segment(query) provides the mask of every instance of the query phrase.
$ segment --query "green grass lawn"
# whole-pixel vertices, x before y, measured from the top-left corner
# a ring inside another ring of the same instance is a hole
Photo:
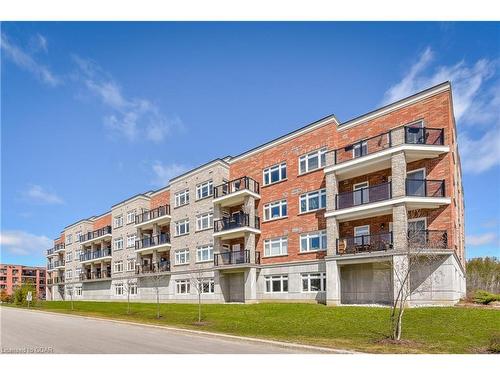
[[[389,332],[389,309],[372,307],[327,307],[323,305],[302,304],[202,305],[204,326],[196,326],[198,305],[194,304],[161,304],[161,318],[156,320],[156,305],[152,303],[131,303],[131,314],[127,315],[127,303],[109,302],[88,302],[78,301],[74,303],[75,311],[70,311],[70,301],[39,302],[35,309],[89,316],[101,317],[216,332],[337,348],[381,353],[472,353],[485,350],[494,334],[500,334],[500,311],[491,309],[454,307],[442,307],[407,309],[404,317],[403,334],[404,344],[396,345],[385,340]]]

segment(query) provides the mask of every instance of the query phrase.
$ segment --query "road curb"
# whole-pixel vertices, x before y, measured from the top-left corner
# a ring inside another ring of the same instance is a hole
[[[85,319],[102,321],[146,327],[155,328],[177,332],[196,335],[202,335],[223,338],[233,340],[245,341],[257,343],[264,343],[270,345],[294,349],[300,349],[311,352],[318,352],[334,354],[363,354],[360,352],[338,349],[329,348],[318,346],[294,343],[249,337],[203,331],[161,325],[133,322],[125,320],[113,319],[73,314],[62,313],[32,309],[19,308],[12,306],[6,308],[16,308],[24,311],[61,316],[67,316],[81,318]]]

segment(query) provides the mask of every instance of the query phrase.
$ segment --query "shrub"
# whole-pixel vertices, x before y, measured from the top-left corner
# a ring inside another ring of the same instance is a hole
[[[5,290],[1,290],[0,293],[0,301],[3,303],[11,303],[12,301],[12,297],[8,295],[6,291]]]
[[[490,345],[489,343],[488,351],[492,353],[500,353],[500,332],[495,332],[497,333],[494,333],[490,340]]]
[[[31,291],[32,295],[32,300],[30,304],[30,305],[34,306],[36,299],[36,289],[34,285],[30,283],[26,283],[19,286],[14,289],[13,298],[15,304],[20,305],[27,305],[26,297],[28,293],[28,291]]]
[[[496,301],[500,301],[500,295],[493,294],[482,290],[480,290],[475,293],[473,300],[476,303],[485,304],[485,305],[490,303],[491,302]]]

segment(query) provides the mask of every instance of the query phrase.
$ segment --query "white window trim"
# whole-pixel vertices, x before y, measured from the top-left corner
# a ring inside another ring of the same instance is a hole
[[[301,202],[303,197],[305,197],[306,201],[306,206],[308,206],[309,206],[309,195],[311,195],[315,193],[318,193],[319,204],[321,204],[321,196],[324,195],[320,192],[324,192],[325,197],[326,199],[326,188],[322,188],[322,189],[312,191],[304,193],[299,196],[299,214],[303,214],[313,212],[327,208],[325,207],[327,206],[323,207],[320,206],[316,209],[309,209],[309,207],[307,207],[307,210],[303,211],[301,211],[302,207]]]
[[[413,222],[424,221],[425,225],[425,230],[429,229],[428,228],[427,223],[427,217],[421,217],[417,218],[409,219],[407,221],[408,223]]]
[[[363,188],[368,188],[369,186],[369,181],[363,181],[365,182],[361,182],[354,184],[353,185],[353,191],[356,190],[365,189]],[[357,188],[361,185],[366,185],[365,187],[359,188]]]
[[[135,220],[136,210],[131,210],[127,212],[127,217],[126,215],[127,220],[126,225],[135,223]],[[132,215],[132,219],[133,220],[129,221],[129,217],[130,213]]]
[[[196,249],[196,263],[200,263],[213,262],[214,258],[214,246],[210,244],[211,245],[206,245],[198,246]],[[209,250],[208,251],[210,255],[210,247],[211,249],[211,256],[210,258],[201,260],[199,256],[200,252]]]
[[[189,279],[181,279],[175,281],[175,294],[178,295],[187,295],[191,294],[191,284]],[[186,292],[181,294],[179,286],[184,284]]]
[[[196,200],[200,200],[208,198],[213,195],[213,180],[208,180],[196,185]],[[201,196],[201,192],[203,191],[203,187],[206,185],[208,185],[208,194],[205,196]]]
[[[186,265],[190,263],[190,253],[189,249],[178,249],[180,250],[175,250],[174,255],[175,266],[176,265]],[[177,261],[177,255],[181,253],[184,253],[186,261],[181,263]]]
[[[368,148],[368,144],[367,140],[363,140],[365,141],[358,142],[352,146],[352,157],[353,159],[356,158],[355,151],[356,153],[356,148],[362,148],[365,143],[366,145],[366,150],[367,154],[369,153]]]
[[[122,227],[124,222],[123,215],[124,214],[122,214],[115,216],[113,219],[113,229]],[[117,225],[117,221],[119,222]]]
[[[322,165],[321,160],[321,155],[327,153],[327,149],[326,147],[322,147],[322,148],[309,152],[298,157],[298,176],[311,172],[319,170],[325,167],[326,163],[326,159],[325,161],[325,165]],[[317,154],[318,160],[318,167],[313,169],[309,169],[309,156],[314,157],[315,155],[313,154]],[[300,168],[301,163],[302,159],[305,159],[306,169],[305,171],[301,171]]]
[[[113,250],[122,250],[124,247],[124,242],[123,237],[118,237],[113,240]],[[121,247],[117,247],[116,245],[117,241],[119,243],[121,243]]]
[[[208,283],[209,285],[209,290],[212,289],[212,290],[213,291],[205,292],[204,293],[203,289],[202,285],[198,285],[198,287],[201,295],[202,293],[203,295],[210,294],[214,294],[215,292],[215,282],[214,278],[208,278],[198,283],[201,284]],[[212,285],[212,288],[211,287]]]
[[[185,189],[175,193],[174,198],[175,207],[180,207],[189,204],[190,198],[189,189]],[[185,203],[180,204],[180,197],[183,196],[185,197]]]
[[[207,212],[196,216],[196,231],[202,231],[210,229],[214,228],[213,227],[213,212]],[[199,225],[203,220],[202,218],[206,216],[208,216],[208,226],[204,228],[203,228]]]
[[[124,271],[123,259],[118,261],[114,261],[113,264],[113,273],[123,273]]]
[[[269,275],[265,276],[265,293],[268,294],[276,294],[289,293],[289,291],[283,291],[283,281],[286,277],[287,283],[288,281],[287,289],[289,289],[289,279],[288,275]],[[274,291],[272,290],[272,286],[273,278],[280,278],[280,282],[281,290],[279,291]],[[267,282],[268,278],[270,280],[271,290],[267,292]]]
[[[130,234],[126,236],[126,244],[127,248],[130,248],[135,247],[135,243],[137,238],[137,235],[135,234]],[[129,239],[132,238],[133,238],[132,244],[129,244]]]
[[[275,220],[283,219],[288,217],[288,204],[287,199],[280,199],[282,200],[278,200],[267,203],[263,206],[263,218],[264,218],[263,222],[267,222]],[[266,219],[266,211],[268,208],[269,212],[269,216],[271,216],[271,205],[273,205],[274,204],[278,204],[279,208],[280,216],[274,217],[270,217]],[[283,206],[286,206],[287,215],[281,215]]]
[[[188,235],[190,232],[190,221],[188,217],[187,219],[183,219],[175,222],[175,226],[174,224],[175,230],[175,236],[179,236]],[[186,228],[186,231],[182,233],[179,233],[179,229],[182,225],[183,226]]]
[[[328,246],[328,242],[326,230],[317,230],[319,231],[315,231],[304,233],[302,233],[299,237],[299,253],[312,253],[317,252],[326,251]],[[302,241],[303,237],[307,237],[307,246],[309,249],[309,238],[315,236],[313,235],[318,234],[319,240],[321,245],[323,235],[325,238],[326,246],[327,247],[323,248],[316,249],[310,250],[311,249],[305,250],[302,249]]]
[[[263,168],[262,176],[263,186],[267,186],[275,184],[283,181],[288,179],[288,167],[286,161]],[[272,182],[271,181],[271,169],[275,167],[278,167],[279,174],[280,176],[279,180]],[[265,184],[265,177],[266,171],[269,171],[269,183]],[[282,165],[284,165],[286,170],[286,176],[284,179],[282,176]]]
[[[280,236],[282,237],[277,237],[265,239],[264,242],[263,247],[264,245],[264,251],[263,258],[267,258],[278,257],[287,256],[288,254],[288,237],[286,236]],[[269,244],[269,251],[271,248],[271,243],[272,241],[276,241],[279,240],[280,246],[280,251],[283,251],[283,244],[286,240],[286,252],[284,253],[270,255],[266,255],[266,245]]]
[[[301,273],[301,293],[314,293],[325,292],[326,290],[326,272],[309,272],[305,273]],[[314,274],[319,274],[320,286],[320,290],[316,291],[309,290],[311,289],[311,275],[313,275]],[[308,281],[308,290],[304,291],[303,286],[303,280],[306,278]]]
[[[428,178],[427,177],[426,168],[424,167],[420,168],[414,170],[411,170],[406,172],[406,177],[410,174],[415,172],[422,171],[424,172],[424,179]]]

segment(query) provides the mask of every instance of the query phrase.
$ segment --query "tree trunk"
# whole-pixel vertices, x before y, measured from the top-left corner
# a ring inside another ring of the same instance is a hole
[[[200,324],[201,320],[201,293],[198,293],[198,321]]]
[[[130,291],[128,291],[127,298],[127,314],[130,314]]]
[[[159,295],[159,291],[158,287],[156,291],[157,303],[157,319],[160,319],[160,312]]]

